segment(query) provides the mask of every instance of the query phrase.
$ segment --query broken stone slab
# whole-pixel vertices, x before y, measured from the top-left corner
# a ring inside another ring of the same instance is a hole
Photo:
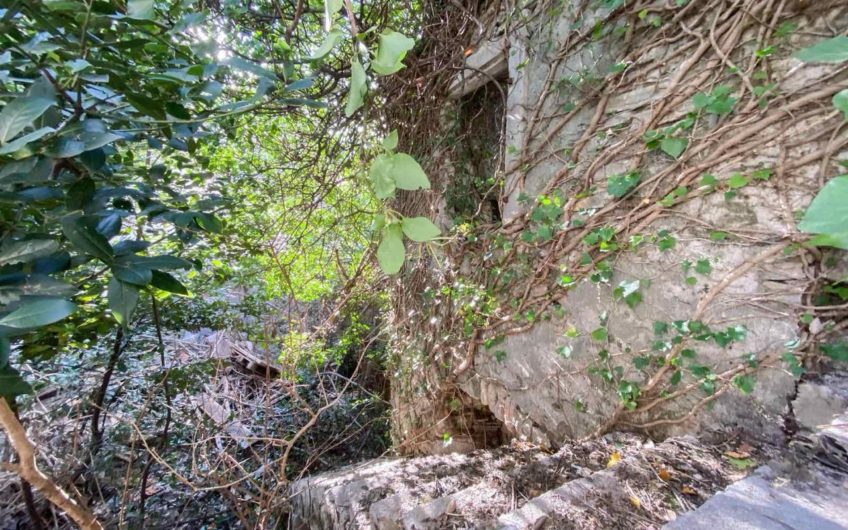
[[[734,484],[708,501],[698,509],[687,513],[662,528],[666,530],[785,530],[789,529],[842,530],[848,529],[848,476],[817,466],[812,480],[801,482],[780,480],[769,466],[762,466],[751,476]]]

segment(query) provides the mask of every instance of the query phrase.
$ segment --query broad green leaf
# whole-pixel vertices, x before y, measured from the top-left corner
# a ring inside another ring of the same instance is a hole
[[[4,155],[14,153],[22,149],[27,145],[40,139],[48,134],[55,132],[55,129],[51,127],[44,127],[22,136],[0,147],[0,155]]]
[[[131,264],[117,263],[112,268],[113,275],[123,282],[143,287],[151,283],[152,277],[152,272],[150,269]]]
[[[70,242],[78,249],[87,254],[98,258],[106,262],[111,262],[113,255],[113,251],[107,239],[96,230],[95,226],[84,217],[74,219],[63,222],[63,232]]]
[[[19,263],[25,263],[48,255],[58,250],[59,246],[55,240],[49,239],[33,239],[29,240],[9,242],[0,249],[0,265],[5,265]]]
[[[407,52],[413,48],[415,40],[395,31],[385,31],[380,36],[377,52],[374,57],[371,63],[371,69],[380,75],[389,75],[398,71],[405,66],[401,63]]]
[[[127,0],[127,16],[130,18],[144,20],[153,20],[155,17],[154,4],[155,6],[155,0]]]
[[[33,328],[47,325],[56,322],[65,318],[71,314],[76,310],[76,306],[72,303],[66,300],[60,299],[41,299],[27,302],[17,309],[0,319],[0,325],[20,329]]]
[[[195,213],[195,221],[202,230],[213,233],[221,233],[223,230],[223,225],[219,219],[212,214],[201,212]]]
[[[20,375],[18,371],[7,365],[0,369],[0,397],[11,400],[17,396],[29,394],[33,392],[32,388]]]
[[[383,271],[387,274],[396,274],[402,266],[405,258],[405,250],[402,238],[402,229],[399,223],[395,223],[385,227],[383,231],[383,236],[377,250],[377,259]]]
[[[619,198],[623,197],[633,190],[640,181],[641,177],[639,171],[632,171],[625,174],[615,175],[608,178],[607,185],[607,191],[612,197]]]
[[[92,66],[90,62],[80,58],[78,58],[71,61],[66,62],[65,66],[69,68],[72,74],[76,74]]]
[[[826,40],[821,41],[810,47],[800,50],[795,57],[804,62],[825,62],[836,63],[848,60],[848,37],[840,35]]]
[[[7,143],[43,114],[49,108],[55,105],[55,101],[51,98],[36,96],[24,96],[11,100],[0,112],[0,144]]]
[[[832,99],[832,103],[836,109],[842,112],[846,120],[848,120],[848,88],[835,94]]]
[[[0,335],[0,369],[5,368],[8,364],[8,362],[11,350],[11,346],[10,342],[8,338]]]
[[[151,285],[156,288],[168,292],[187,296],[189,293],[186,287],[173,276],[165,272],[153,270],[152,273],[152,278]]]
[[[687,140],[682,138],[668,137],[664,137],[660,143],[660,149],[665,153],[674,158],[678,158],[685,150],[688,144]]]
[[[390,132],[381,142],[382,148],[387,151],[393,151],[397,147],[399,138],[397,130],[395,129]]]
[[[354,61],[351,65],[350,89],[347,98],[345,109],[345,113],[347,117],[352,116],[357,110],[363,106],[365,96],[367,92],[367,79],[365,71],[363,67],[358,61]]]
[[[191,262],[175,256],[168,255],[146,256],[131,255],[122,258],[121,261],[138,265],[151,269],[164,269],[168,270],[173,269],[191,269],[193,265]]]
[[[327,56],[343,37],[342,31],[337,30],[331,30],[327,35],[325,39],[316,51],[308,57],[308,60],[320,60]]]
[[[436,238],[441,234],[441,230],[433,223],[425,217],[412,217],[414,218],[405,217],[402,221],[402,229],[404,234],[410,239],[417,242],[425,242],[430,241]]]
[[[816,244],[831,246],[848,250],[848,175],[842,175],[833,178],[822,188],[807,209],[803,218],[797,226],[802,232],[813,234],[818,234]]]
[[[392,171],[397,188],[407,190],[430,189],[430,181],[419,164],[414,158],[407,154],[401,153],[391,155],[392,163]]]
[[[369,176],[376,195],[380,199],[384,199],[390,197],[394,193],[396,186],[393,169],[393,155],[381,155],[373,160],[369,173]]]
[[[116,320],[124,326],[128,326],[138,302],[139,296],[139,289],[135,286],[121,281],[113,276],[110,280],[108,285],[107,294],[109,306]]]

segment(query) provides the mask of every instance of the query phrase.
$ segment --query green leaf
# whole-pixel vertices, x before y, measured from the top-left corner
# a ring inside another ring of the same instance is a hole
[[[60,299],[41,299],[27,302],[17,309],[0,319],[0,325],[21,329],[38,327],[48,325],[63,319],[71,314],[76,310],[76,306],[72,303],[66,300]]]
[[[596,341],[601,342],[605,342],[608,338],[608,333],[605,327],[600,327],[591,332],[591,338]]]
[[[69,241],[78,249],[87,254],[98,258],[108,263],[113,259],[113,251],[107,239],[102,235],[96,231],[95,227],[89,219],[83,217],[80,217],[63,222],[63,232]]]
[[[20,395],[32,394],[33,388],[21,377],[18,371],[8,366],[0,368],[0,397],[6,398],[7,400],[11,400]]]
[[[840,35],[836,37],[819,42],[812,46],[801,50],[796,54],[796,58],[804,62],[825,62],[836,63],[848,60],[848,37]]]
[[[407,217],[402,219],[402,229],[404,234],[410,239],[417,242],[425,242],[433,240],[441,234],[441,230],[426,217],[417,217],[411,218]]]
[[[730,189],[738,189],[747,186],[749,183],[749,179],[740,173],[733,173],[727,181],[727,184]]]
[[[151,283],[152,277],[152,272],[150,269],[123,263],[116,263],[112,268],[113,275],[123,282],[143,287]]]
[[[345,115],[348,117],[352,116],[357,110],[363,106],[365,96],[367,93],[367,77],[364,68],[358,61],[354,61],[351,65],[351,70],[350,87],[345,108]]]
[[[343,0],[324,0],[324,6],[325,26],[328,28],[332,27],[333,23],[334,15],[344,6]]]
[[[0,369],[5,368],[8,364],[9,357],[11,352],[11,347],[9,339],[6,337],[0,336]]]
[[[139,290],[137,286],[122,282],[113,276],[109,282],[107,292],[108,304],[116,320],[125,327],[128,326],[138,302],[139,296]]]
[[[848,120],[848,88],[835,94],[832,99],[832,103],[836,109],[842,112],[846,120]]]
[[[343,37],[343,33],[338,30],[331,30],[327,35],[322,43],[314,53],[308,57],[308,60],[320,60],[327,56]]]
[[[407,52],[413,48],[415,40],[395,31],[385,31],[380,36],[377,52],[371,63],[371,68],[379,75],[389,75],[398,71],[405,66],[401,63]]]
[[[688,140],[682,138],[666,137],[660,143],[660,149],[665,153],[674,158],[678,158],[685,150],[688,145]]]
[[[211,233],[222,233],[223,229],[223,225],[219,219],[212,214],[201,212],[197,212],[195,215],[195,221],[200,228]]]
[[[695,271],[700,274],[707,275],[711,273],[712,269],[709,259],[702,259],[698,260],[695,266]]]
[[[185,286],[173,276],[168,273],[154,270],[152,273],[151,285],[158,289],[175,294],[187,296],[189,292]]]
[[[389,151],[393,151],[397,146],[399,139],[397,129],[393,130],[382,140],[381,145],[384,150]]]
[[[833,178],[822,188],[807,209],[802,220],[798,225],[799,229],[806,233],[822,235],[819,239],[819,244],[831,246],[848,250],[848,175],[842,175]]]
[[[823,353],[828,357],[836,361],[844,362],[848,362],[848,342],[842,341],[832,343],[824,344],[820,346]]]
[[[127,0],[127,17],[135,19],[146,20],[153,20],[155,17],[154,4],[155,6],[155,0]]]
[[[392,170],[397,188],[407,190],[430,189],[430,182],[423,170],[416,160],[408,154],[400,153],[392,155]]]
[[[5,265],[19,263],[26,263],[31,261],[51,254],[59,249],[59,245],[55,240],[49,239],[31,239],[31,240],[7,242],[0,250],[0,266]]]
[[[39,96],[24,96],[11,100],[0,112],[0,145],[8,142],[38,118],[49,108],[55,105],[55,101],[51,98]]]
[[[40,139],[48,134],[55,132],[55,129],[51,127],[44,127],[22,136],[0,147],[0,155],[2,155],[14,153],[22,149],[27,145]]]
[[[632,171],[625,174],[614,175],[608,178],[607,183],[607,192],[612,196],[616,198],[620,198],[626,195],[637,186],[641,178],[639,171]]]
[[[151,269],[191,269],[193,265],[190,261],[174,256],[168,255],[147,256],[132,255],[121,258],[121,261],[138,265]]]
[[[737,375],[733,380],[734,385],[744,394],[750,394],[754,389],[755,381],[753,377],[749,375]]]
[[[373,160],[369,173],[369,176],[377,198],[384,199],[392,196],[395,190],[396,186],[393,170],[393,155],[381,155]]]
[[[383,231],[383,237],[377,249],[377,258],[381,268],[387,274],[396,274],[402,266],[405,259],[405,250],[402,238],[402,229],[399,223],[394,223],[385,227]]]

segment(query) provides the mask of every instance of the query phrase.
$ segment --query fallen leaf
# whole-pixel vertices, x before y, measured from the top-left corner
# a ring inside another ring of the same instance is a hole
[[[464,52],[464,57],[467,57],[474,53],[474,48],[467,48]]]
[[[724,454],[729,457],[737,459],[744,459],[749,457],[750,455],[751,454],[742,452],[734,451],[726,451]]]
[[[621,453],[617,451],[614,451],[611,455],[609,459],[607,464],[607,468],[613,467],[615,465],[621,460]]]
[[[669,470],[665,468],[661,468],[658,473],[659,478],[664,481],[669,481],[671,478],[671,474]]]
[[[744,470],[753,467],[757,465],[756,461],[750,458],[738,458],[728,455],[728,459],[731,464],[736,468],[740,470]]]
[[[633,495],[630,495],[629,499],[631,503],[634,507],[639,508],[641,507],[641,503],[640,499]]]
[[[681,492],[688,495],[695,495],[696,491],[692,488],[689,486],[684,486],[681,488]]]

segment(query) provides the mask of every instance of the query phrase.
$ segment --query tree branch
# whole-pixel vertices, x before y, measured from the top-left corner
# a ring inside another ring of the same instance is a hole
[[[66,513],[82,530],[103,530],[102,526],[90,511],[76,502],[47,476],[38,469],[35,457],[35,448],[27,437],[24,429],[11,408],[5,399],[0,398],[0,423],[5,431],[11,444],[18,456],[20,462],[17,466],[7,465],[2,466],[6,469],[12,470],[37,489],[52,503],[58,508]]]

